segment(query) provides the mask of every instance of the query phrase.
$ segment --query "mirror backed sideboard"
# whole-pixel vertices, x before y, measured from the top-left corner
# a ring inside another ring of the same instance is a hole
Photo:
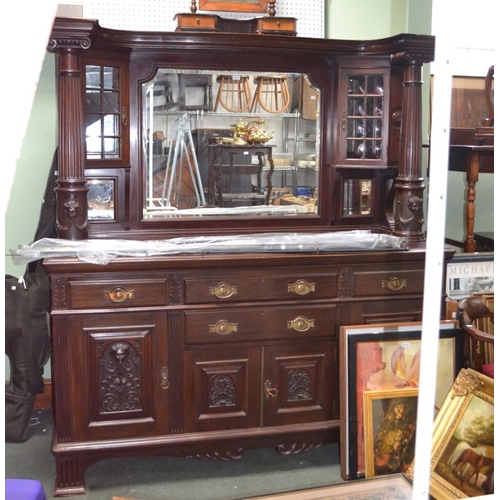
[[[284,455],[338,440],[344,412],[340,404],[338,327],[342,325],[421,321],[425,255],[421,145],[422,67],[434,58],[434,38],[406,33],[382,40],[361,41],[316,39],[277,35],[186,31],[140,32],[105,29],[97,21],[56,18],[48,46],[57,56],[59,118],[57,228],[59,240],[148,240],[261,234],[296,235],[321,233],[359,230],[401,239],[397,249],[365,249],[326,252],[294,251],[208,253],[118,257],[101,266],[72,257],[52,257],[43,261],[52,283],[52,373],[56,427],[53,450],[57,463],[56,495],[85,493],[85,470],[97,460],[121,456],[158,454],[237,460],[251,447],[273,447]]]

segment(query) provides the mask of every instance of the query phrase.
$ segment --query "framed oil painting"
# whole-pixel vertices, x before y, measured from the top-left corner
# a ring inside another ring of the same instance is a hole
[[[414,458],[418,399],[418,388],[381,391],[368,391],[364,393],[364,404],[363,408],[364,420],[365,464],[365,478],[371,478],[376,476],[407,472]]]
[[[238,12],[251,12],[264,13],[267,9],[267,0],[199,0],[199,9],[203,11],[215,11]]]
[[[493,494],[494,450],[494,380],[472,369],[462,369],[456,379],[434,421],[432,441],[431,474],[429,495],[436,500],[450,500],[458,498],[467,498]],[[408,478],[413,479],[413,463],[407,473]]]
[[[392,323],[364,325],[341,326],[339,343],[340,347],[340,438],[341,476],[347,480],[360,479],[365,477],[365,453],[363,404],[364,392],[373,390],[386,391],[401,389],[408,390],[418,387],[421,360],[420,355],[422,323],[418,322]],[[440,360],[438,367],[435,403],[436,413],[445,398],[463,363],[463,332],[457,325],[456,321],[443,321],[440,326],[439,353]]]

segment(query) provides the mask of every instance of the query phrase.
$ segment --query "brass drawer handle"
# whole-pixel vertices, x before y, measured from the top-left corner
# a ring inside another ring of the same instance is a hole
[[[209,293],[210,295],[214,295],[219,298],[228,298],[232,296],[237,294],[237,287],[234,287],[225,283],[219,283],[217,286],[209,288]]]
[[[408,283],[407,284],[407,279],[403,279],[399,278],[396,276],[392,276],[387,280],[382,280],[382,289],[387,288],[390,290],[394,291],[398,291],[406,287]]]
[[[309,283],[307,280],[301,279],[292,284],[288,284],[288,293],[295,293],[302,296],[315,291],[315,283]]]
[[[170,386],[168,369],[166,367],[162,367],[160,373],[161,377],[161,381],[160,383],[161,389],[165,390],[169,388]]]
[[[104,292],[104,297],[114,302],[119,303],[123,302],[128,299],[134,299],[134,291],[132,290],[130,291],[120,287],[118,287],[113,289],[109,292]]]
[[[266,399],[269,399],[269,397],[273,397],[273,398],[277,397],[278,393],[277,389],[272,387],[272,385],[271,381],[267,380],[266,380],[264,384],[264,390]]]
[[[287,322],[287,328],[292,329],[299,332],[307,332],[310,328],[314,328],[315,323],[315,319],[309,319],[303,316],[299,316],[292,320]]]
[[[209,333],[214,333],[218,335],[225,336],[238,331],[238,323],[232,323],[226,320],[221,320],[213,325],[209,325]]]

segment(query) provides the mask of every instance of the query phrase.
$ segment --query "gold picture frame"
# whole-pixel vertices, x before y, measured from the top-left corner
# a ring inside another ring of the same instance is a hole
[[[418,388],[405,389],[370,391],[364,392],[364,428],[365,450],[365,478],[372,478],[376,476],[406,472],[414,459],[418,397]]]
[[[429,492],[431,497],[437,500],[450,500],[458,498],[466,498],[493,493],[494,439],[494,380],[471,369],[462,369],[456,379],[434,421],[432,442],[431,473]],[[413,480],[414,462],[407,471],[407,476]]]
[[[213,11],[236,12],[248,12],[263,13],[267,11],[268,0],[239,0],[235,1],[227,0],[199,0],[199,9],[202,11]]]

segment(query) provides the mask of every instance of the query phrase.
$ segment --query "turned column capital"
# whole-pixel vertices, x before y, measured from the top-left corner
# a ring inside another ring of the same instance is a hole
[[[64,49],[81,50],[90,48],[91,44],[91,35],[94,25],[94,23],[83,20],[74,20],[68,19],[54,25],[53,29],[50,36],[47,50],[50,52],[58,52]]]
[[[424,63],[432,62],[434,58],[434,50],[414,48],[395,53],[391,54],[390,58],[391,64],[396,65],[400,65],[408,67],[422,67]]]

